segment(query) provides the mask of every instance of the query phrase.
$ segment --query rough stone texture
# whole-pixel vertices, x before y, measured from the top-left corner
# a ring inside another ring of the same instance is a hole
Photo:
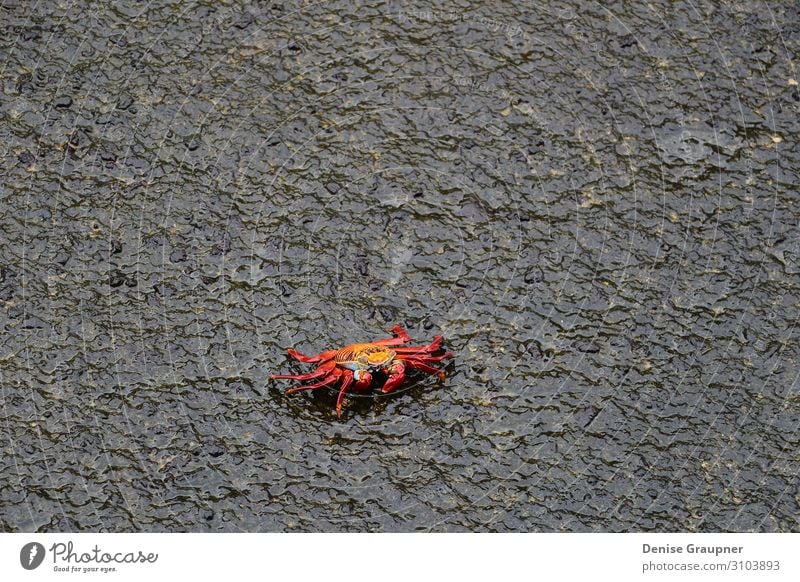
[[[425,4],[338,1],[322,3],[212,2],[107,3],[78,0],[58,3],[3,2],[0,12],[0,531],[800,531],[800,389],[798,385],[799,72],[800,17],[797,2],[528,2]],[[343,421],[335,420],[332,393],[288,397],[265,381],[271,371],[307,369],[287,362],[285,346],[313,352],[380,336],[399,322],[420,342],[442,332],[456,356],[444,385],[417,376],[395,396],[350,398]]]

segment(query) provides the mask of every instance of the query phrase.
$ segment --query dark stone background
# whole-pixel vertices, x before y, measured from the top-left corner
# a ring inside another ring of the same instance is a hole
[[[409,5],[391,2],[66,2],[0,3],[0,531],[800,531],[800,388],[798,384],[799,88],[800,13],[796,2],[476,2]],[[265,378],[275,371],[309,369],[287,361],[286,346],[312,352],[379,337],[399,322],[421,343],[440,332],[456,355],[444,384],[417,375],[396,396],[351,398],[338,422],[332,393],[287,396]]]

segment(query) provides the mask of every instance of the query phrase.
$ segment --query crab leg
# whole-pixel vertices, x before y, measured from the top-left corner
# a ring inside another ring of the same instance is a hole
[[[326,376],[334,369],[336,365],[334,361],[329,360],[311,372],[307,373],[294,375],[290,374],[274,374],[270,376],[270,379],[290,379],[302,381],[310,380]]]
[[[338,369],[334,369],[328,376],[319,382],[312,384],[295,387],[287,390],[285,394],[292,394],[301,391],[318,389],[329,386],[336,383],[341,378],[341,373]]]
[[[401,361],[398,360],[393,363],[387,371],[388,377],[381,391],[384,393],[389,393],[395,389],[402,383],[405,377],[405,364]]]
[[[425,372],[429,374],[437,374],[440,380],[445,380],[445,372],[430,366],[418,360],[412,359],[408,359],[404,360],[406,365],[407,366],[412,369],[416,369]]]
[[[404,344],[409,341],[412,341],[405,329],[398,325],[392,327],[390,331],[396,334],[396,337],[384,339],[376,340],[370,343],[387,346],[398,346]]]
[[[338,350],[333,350],[325,351],[313,356],[305,355],[291,348],[287,349],[288,354],[299,361],[306,363],[318,363],[330,360],[334,357]]]
[[[447,352],[447,353],[440,355],[433,356],[433,355],[419,353],[415,354],[396,354],[399,359],[407,360],[411,359],[420,361],[424,363],[439,362],[443,360],[448,359],[453,357],[453,352]]]
[[[435,336],[433,341],[426,346],[409,346],[397,347],[394,351],[401,354],[414,353],[432,353],[440,349],[440,345],[442,340],[442,336]]]
[[[342,405],[344,398],[347,389],[353,381],[354,377],[352,371],[348,370],[344,370],[341,375],[342,377],[342,382],[340,390],[338,396],[337,400],[336,407],[337,418],[341,418]]]

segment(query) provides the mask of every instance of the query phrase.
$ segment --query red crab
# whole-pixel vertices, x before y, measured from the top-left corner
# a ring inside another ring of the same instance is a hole
[[[400,326],[394,326],[391,330],[396,337],[349,345],[342,348],[325,351],[313,356],[306,356],[291,348],[287,350],[290,355],[301,362],[320,364],[314,371],[304,374],[272,374],[269,379],[319,380],[317,382],[288,389],[286,393],[291,394],[296,392],[334,386],[340,383],[336,407],[337,417],[341,417],[342,403],[347,390],[364,391],[371,387],[375,374],[387,377],[381,390],[385,394],[397,388],[404,381],[406,369],[418,370],[430,374],[437,374],[441,381],[445,378],[445,372],[429,365],[454,356],[449,352],[439,355],[432,355],[441,350],[442,336],[435,336],[432,342],[426,346],[404,346],[411,339],[406,331]]]

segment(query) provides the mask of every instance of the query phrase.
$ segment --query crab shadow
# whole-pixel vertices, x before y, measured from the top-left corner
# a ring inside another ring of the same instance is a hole
[[[381,388],[386,378],[384,374],[378,375],[371,390],[362,392],[348,392],[345,398],[341,419],[345,421],[351,416],[364,416],[371,413],[379,415],[384,413],[389,405],[398,399],[404,398],[417,401],[426,393],[447,389],[448,378],[442,381],[421,372],[411,371],[407,373],[405,383],[387,395],[381,392]],[[274,382],[270,382],[268,390],[271,396],[279,401],[283,401],[285,407],[293,412],[302,405],[312,410],[315,416],[337,420],[335,408],[338,395],[338,387],[327,387],[300,394],[286,395],[286,388],[281,388]],[[442,369],[450,376],[455,366],[451,360]]]

